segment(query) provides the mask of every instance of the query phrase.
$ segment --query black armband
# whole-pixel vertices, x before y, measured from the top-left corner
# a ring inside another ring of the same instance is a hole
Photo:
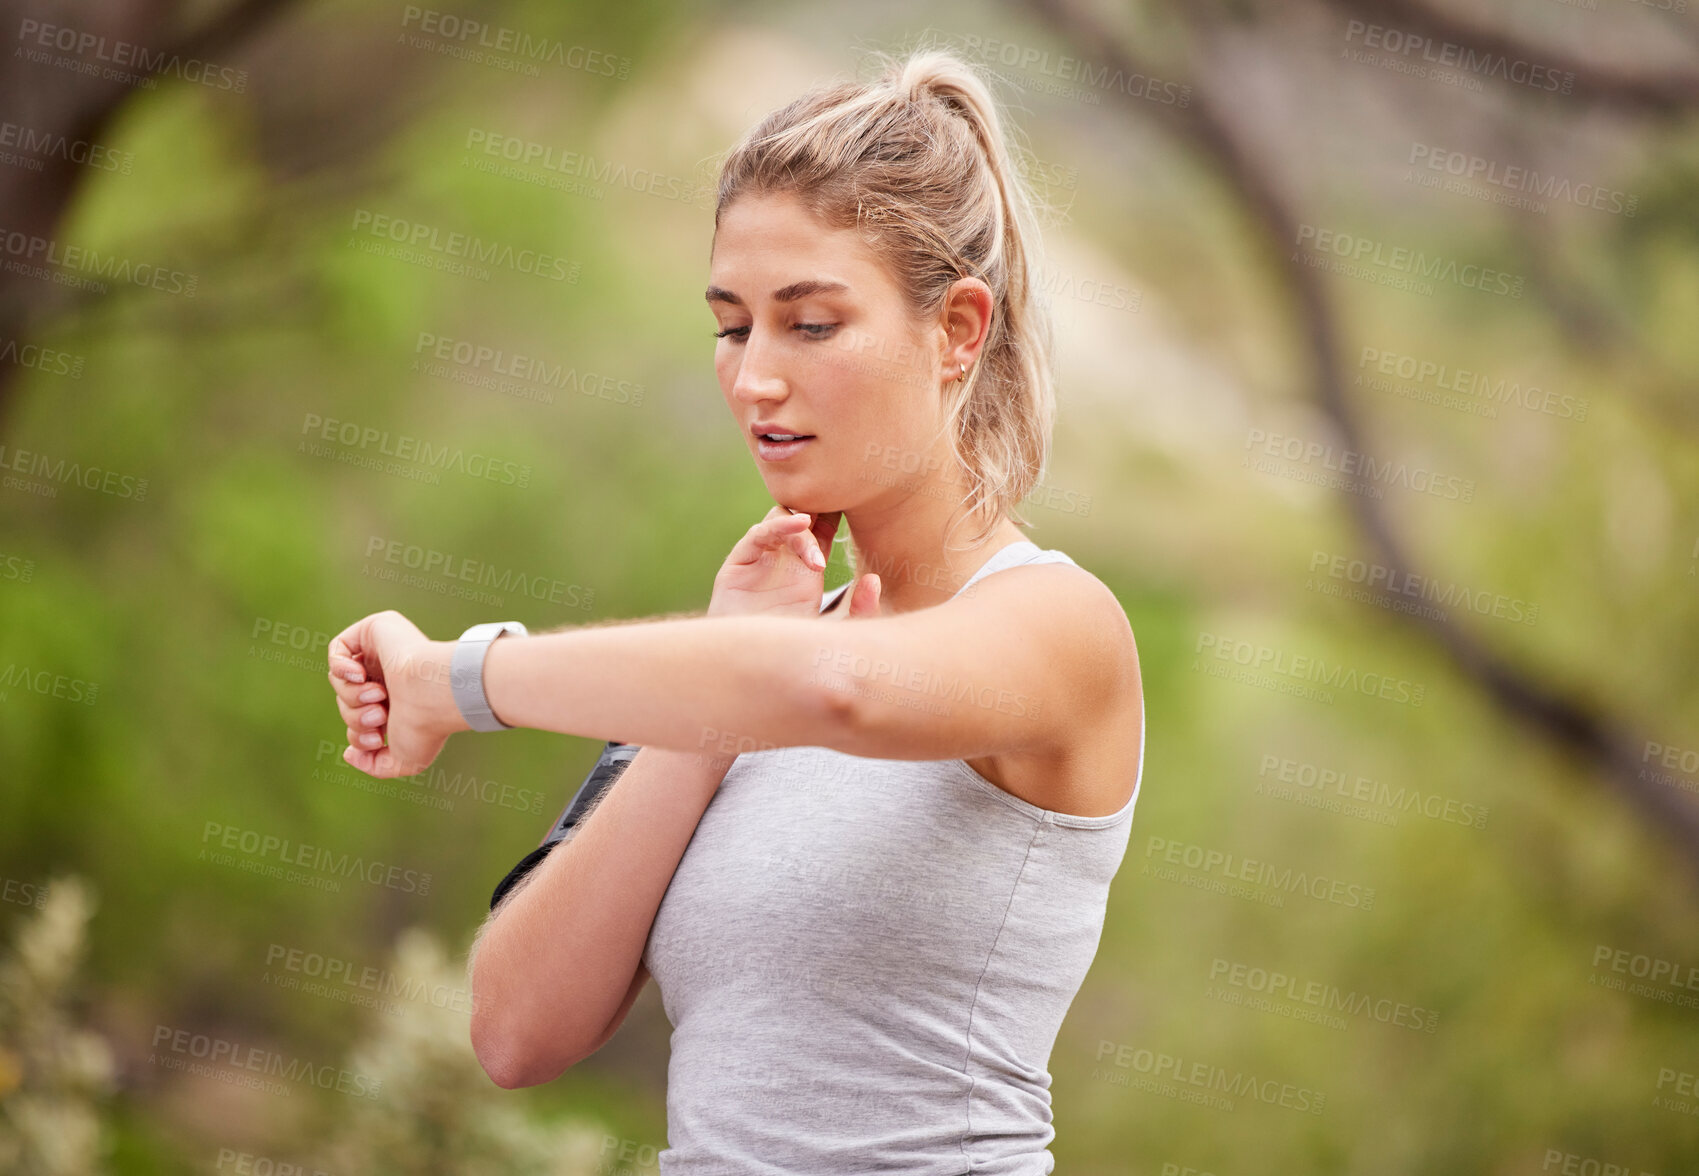
[[[490,904],[492,911],[510,890],[542,861],[594,807],[600,797],[625,770],[639,749],[638,745],[608,741],[596,763],[560,817],[538,847],[530,852],[502,879],[493,892]]]

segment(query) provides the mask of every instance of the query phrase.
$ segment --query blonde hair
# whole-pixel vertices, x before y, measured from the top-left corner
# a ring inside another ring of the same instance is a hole
[[[1040,480],[1047,462],[1055,413],[1052,328],[1047,305],[1036,286],[1040,240],[1035,199],[1016,170],[996,101],[987,83],[966,63],[949,51],[928,47],[901,60],[876,52],[882,73],[872,82],[841,82],[814,89],[765,117],[726,157],[719,175],[715,223],[740,195],[793,194],[827,226],[858,230],[901,288],[912,316],[923,323],[937,319],[951,284],[970,275],[985,282],[993,294],[993,310],[984,348],[965,378],[945,383],[946,423],[955,456],[967,473],[970,493],[953,521],[980,516],[972,547],[985,540],[1004,513],[1025,527],[1015,507]]]

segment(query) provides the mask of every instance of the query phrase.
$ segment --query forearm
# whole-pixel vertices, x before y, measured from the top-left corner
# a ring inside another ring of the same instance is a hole
[[[520,639],[501,639],[490,645],[483,666],[484,690],[494,714],[510,725],[687,752],[722,750],[730,736],[737,751],[797,745],[827,745],[841,720],[842,693],[826,688],[816,670],[827,653],[819,621],[792,617],[731,616],[689,618],[600,627],[582,627]],[[453,644],[435,641],[430,653],[443,683]]]
[[[474,1047],[486,1069],[505,1085],[530,1085],[551,1079],[594,1047],[618,1012],[638,968],[654,917],[679,861],[732,760],[644,746],[569,840],[555,848],[490,918],[472,964]]]

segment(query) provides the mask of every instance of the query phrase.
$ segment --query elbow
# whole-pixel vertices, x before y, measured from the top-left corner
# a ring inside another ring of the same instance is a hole
[[[577,1050],[568,1041],[564,1050],[558,1028],[544,1029],[526,1017],[516,1016],[510,998],[492,1000],[486,985],[482,990],[474,978],[469,1032],[473,1051],[480,1066],[495,1085],[504,1089],[515,1089],[539,1085],[552,1081],[591,1052],[587,1049]]]
[[[493,1060],[480,1056],[480,1063],[486,1074],[497,1087],[508,1090],[513,1090],[542,1085],[559,1075],[541,1073],[509,1061],[504,1057]]]
[[[527,1071],[511,1054],[505,1051],[497,1052],[488,1047],[480,1047],[475,1040],[474,1050],[477,1055],[480,1066],[493,1083],[498,1087],[509,1090],[518,1089],[537,1084],[531,1080]]]
[[[507,1060],[507,1056],[503,1055],[495,1059],[490,1059],[480,1056],[480,1063],[486,1074],[495,1085],[507,1091],[542,1085],[559,1076],[559,1073],[544,1073]]]
[[[542,1085],[555,1079],[583,1058],[583,1054],[543,1057],[527,1042],[525,1037],[473,1017],[471,1029],[471,1043],[479,1065],[496,1086],[509,1090]]]
[[[494,1017],[480,1005],[475,1005],[470,1024],[471,1044],[479,1065],[495,1085],[504,1089],[515,1089],[536,1084],[532,1079],[533,1068],[514,1036],[497,1023]]]

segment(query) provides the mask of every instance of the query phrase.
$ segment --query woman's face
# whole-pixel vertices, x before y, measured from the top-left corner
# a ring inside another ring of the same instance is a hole
[[[714,364],[721,390],[773,499],[784,506],[810,513],[849,511],[871,504],[895,504],[917,493],[938,493],[955,461],[942,433],[939,356],[947,337],[940,326],[927,330],[912,321],[896,285],[856,232],[824,227],[793,195],[742,196],[723,210],[712,253],[707,299],[718,324]],[[767,441],[762,433],[803,435],[804,441]]]

